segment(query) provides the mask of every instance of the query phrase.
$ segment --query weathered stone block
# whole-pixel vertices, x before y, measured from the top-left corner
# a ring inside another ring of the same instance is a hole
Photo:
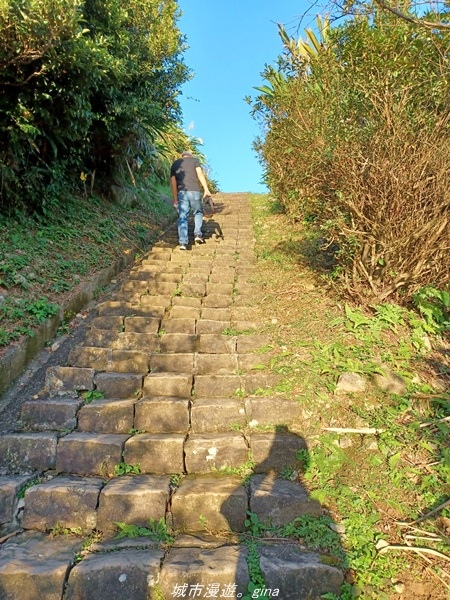
[[[100,475],[104,477],[113,474],[115,465],[122,461],[122,452],[124,443],[128,439],[129,435],[113,434],[98,434],[92,433],[79,432],[72,433],[59,440],[57,452],[56,469],[59,472],[71,473],[83,475]]]
[[[192,353],[196,351],[198,338],[197,335],[187,334],[165,334],[160,337],[160,349],[162,353]]]
[[[222,296],[227,296],[232,298],[233,294],[233,289],[234,287],[232,283],[208,283],[206,288],[207,290],[207,295],[214,295],[214,294]]]
[[[226,309],[231,305],[233,301],[233,297],[230,295],[209,294],[204,298],[203,303],[203,307],[207,308],[220,309]]]
[[[227,268],[228,267],[213,267],[211,274],[209,279],[210,283],[217,283],[222,284],[226,283],[233,284],[235,279],[235,269],[231,267]]]
[[[160,323],[160,319],[155,318],[141,317],[127,317],[124,321],[125,332],[141,333],[150,334],[157,334],[159,329]]]
[[[188,319],[196,319],[200,318],[200,308],[180,306],[173,306],[170,311],[170,318],[173,319],[187,318]]]
[[[142,391],[143,379],[142,375],[117,373],[100,373],[95,376],[95,385],[97,390],[103,393],[106,398],[129,398],[134,397]]]
[[[67,573],[76,553],[81,547],[82,539],[67,536],[49,537],[41,533],[26,532],[10,539],[2,545],[2,550],[0,558],[0,588],[2,600],[61,600]]]
[[[87,556],[71,570],[65,596],[66,600],[126,600],[156,600],[157,596],[154,589],[158,582],[161,562],[165,552],[161,550],[153,549],[139,550],[127,549],[121,551]]]
[[[340,375],[336,387],[336,392],[341,392],[360,393],[364,392],[367,386],[367,381],[363,376],[358,373],[345,372]]]
[[[162,268],[166,271],[167,269],[165,264],[158,263],[153,260],[146,258],[144,258],[140,265],[136,268],[135,273],[136,276],[149,278],[151,273],[160,273]],[[132,271],[130,274],[131,275]]]
[[[172,509],[173,527],[181,532],[194,533],[216,533],[228,531],[240,532],[244,530],[244,523],[248,506],[248,498],[240,477],[234,476],[225,477],[214,475],[198,477],[188,476],[182,480],[181,484],[172,498]]]
[[[221,431],[231,431],[234,426],[238,425],[242,427],[246,425],[246,415],[241,401],[233,398],[217,398],[208,399],[198,398],[193,402],[191,410],[191,419],[192,431],[195,433],[209,433]]]
[[[89,331],[84,339],[83,346],[88,347],[108,348],[116,341],[119,335],[119,332],[110,330],[91,329],[93,330]]]
[[[99,317],[108,316],[118,316],[120,317],[132,314],[133,312],[132,306],[129,302],[117,301],[105,301],[97,305],[97,313]]]
[[[149,519],[159,520],[165,517],[166,507],[169,497],[170,476],[142,475],[126,475],[111,480],[101,492],[98,513],[98,520],[97,527],[100,531],[108,533],[119,530],[115,522],[123,522],[129,524],[133,524],[144,527],[149,525]]]
[[[278,431],[274,433],[265,433],[253,434],[250,439],[250,443],[253,459],[256,462],[255,473],[266,473],[272,470],[279,472],[286,467],[291,467],[297,470],[302,469],[304,462],[296,457],[299,450],[306,450],[307,446],[305,441],[302,437],[292,433],[286,433]]]
[[[179,296],[174,296],[172,299],[172,306],[175,306],[199,308],[201,307],[201,299],[199,298]]]
[[[247,562],[247,550],[239,546],[226,546],[215,549],[183,548],[172,549],[162,566],[160,585],[165,598],[170,598],[176,586],[187,584],[188,594],[193,590],[204,594],[208,593],[212,594],[217,593],[216,597],[220,597],[221,592],[231,598],[239,598],[246,594],[249,581]]]
[[[260,565],[267,589],[278,589],[280,598],[284,600],[318,600],[327,593],[339,596],[343,579],[343,573],[337,568],[321,563],[319,555],[301,550],[295,545],[268,545],[259,545]]]
[[[123,325],[123,318],[120,316],[106,316],[102,317],[94,317],[90,323],[92,329],[105,330],[112,330],[116,332],[121,332]]]
[[[16,512],[18,499],[17,496],[20,491],[26,483],[32,479],[31,476],[10,475],[12,476],[6,476],[0,477],[0,524],[9,523],[13,520]]]
[[[194,387],[195,391],[195,397],[212,398],[217,398],[235,396],[237,392],[241,389],[241,380],[239,376],[235,375],[197,375],[195,378],[195,383]]]
[[[197,321],[196,328],[197,334],[203,335],[204,334],[221,334],[225,330],[230,327],[230,321],[225,320],[225,321],[205,319],[203,318]]]
[[[183,276],[183,275],[180,269],[178,272],[171,272],[161,271],[154,276],[154,280],[158,282],[163,282],[178,283],[182,280]]]
[[[407,393],[407,385],[405,379],[401,376],[385,367],[384,370],[384,374],[374,373],[371,378],[374,385],[380,389],[391,394],[404,395]]]
[[[115,372],[124,373],[137,373],[145,375],[149,369],[149,357],[148,353],[144,352],[121,350],[112,350],[111,370]]]
[[[148,292],[148,280],[146,279],[143,280],[139,279],[129,279],[123,283],[121,287],[121,291],[126,292],[138,292],[143,293]]]
[[[169,296],[173,294],[177,288],[177,282],[163,281],[149,281],[148,285],[149,294],[152,295],[160,295],[158,294]]]
[[[183,278],[183,283],[188,284],[205,284],[208,282],[209,274],[209,270],[204,271],[188,272]]]
[[[100,371],[105,371],[110,368],[112,353],[110,349],[98,347],[80,347],[80,346],[72,349],[69,354],[68,359],[69,365],[74,367],[91,368]]]
[[[193,378],[191,374],[156,373],[151,373],[144,378],[144,397],[166,396],[184,398],[190,398],[191,394]]]
[[[178,353],[166,354],[157,353],[152,354],[150,362],[151,370],[154,373],[158,372],[171,373],[193,373],[194,365],[194,357],[192,353]]]
[[[40,431],[47,430],[56,430],[61,431],[75,428],[77,424],[77,413],[83,402],[83,400],[77,397],[72,398],[64,397],[53,397],[30,401],[23,403],[21,409],[21,421],[24,427]]]
[[[185,457],[186,469],[188,473],[208,473],[215,470],[238,467],[248,461],[248,449],[245,441],[242,435],[234,433],[215,433],[211,434],[192,434],[185,444]]]
[[[204,320],[225,321],[230,322],[231,318],[231,310],[228,308],[217,308],[203,307],[201,314],[201,319]]]
[[[179,287],[180,291],[183,296],[191,296],[197,298],[203,298],[206,293],[206,283],[186,283],[182,282]]]
[[[30,470],[43,471],[54,467],[55,463],[57,446],[57,433],[12,433],[0,435],[0,472],[7,473],[18,473]]]
[[[169,307],[171,303],[171,295],[164,296],[160,295],[151,295],[141,295],[139,301],[141,306],[147,309],[152,309],[157,311],[157,315],[154,315],[153,318],[161,318],[164,314],[165,309]],[[150,313],[147,317],[151,317]]]
[[[112,400],[105,399],[101,400],[94,400],[93,402],[82,407],[78,414],[78,430],[84,432],[111,433],[119,433],[126,434],[133,428],[134,418],[134,400],[130,399],[120,400]]]
[[[46,371],[45,385],[49,392],[70,391],[75,390],[84,391],[93,389],[93,382],[95,371],[93,368],[58,367],[49,367]]]
[[[322,515],[322,509],[320,503],[310,497],[305,487],[298,481],[289,481],[277,478],[270,474],[268,475],[254,475],[250,481],[250,510],[258,515],[260,521],[264,523],[269,522],[275,526],[282,526],[292,521],[296,518],[306,515],[318,517]]]
[[[138,351],[147,353],[159,351],[159,336],[156,334],[152,334],[129,332],[123,332],[116,335],[115,339],[110,342],[109,347],[114,350]]]
[[[297,401],[275,397],[261,397],[257,398],[248,398],[245,402],[245,406],[250,426],[252,427],[274,425],[291,425],[295,422],[298,422],[301,416],[301,408]]]
[[[227,354],[198,354],[196,362],[196,372],[200,375],[205,375],[209,374],[216,375],[226,375],[237,372],[238,367],[238,360],[237,355]]]
[[[195,328],[196,320],[192,318],[188,318],[172,319],[167,318],[162,320],[161,327],[161,331],[164,331],[165,333],[180,334],[195,334]]]
[[[232,336],[217,334],[204,334],[199,337],[199,353],[210,354],[232,354],[236,352],[236,338]]]
[[[176,473],[183,472],[184,468],[183,459],[183,447],[185,436],[181,434],[149,434],[145,433],[136,435],[132,437],[126,442],[123,456],[126,464],[140,464],[141,472],[157,474]]]
[[[142,399],[137,402],[135,406],[135,411],[134,428],[150,433],[187,433],[189,426],[189,400],[186,398],[181,398],[159,397],[161,398]]]
[[[85,533],[92,531],[96,527],[97,519],[96,510],[100,491],[103,486],[103,482],[101,478],[57,477],[50,481],[30,487],[25,493],[25,505],[21,524],[24,529],[33,529],[45,532],[59,526],[67,528],[79,528]]]
[[[155,274],[160,273],[162,268],[164,267],[164,270],[167,271],[167,265],[160,264],[151,259],[145,258],[137,268],[131,271],[129,276],[147,278],[153,277]]]
[[[158,319],[162,319],[165,313],[166,309],[170,304],[170,298],[167,305],[162,306],[158,306],[154,304],[154,302],[149,300],[150,297],[145,296],[141,296],[139,299],[132,303],[132,309],[130,314],[134,316],[139,317]],[[151,298],[154,299],[153,295]]]

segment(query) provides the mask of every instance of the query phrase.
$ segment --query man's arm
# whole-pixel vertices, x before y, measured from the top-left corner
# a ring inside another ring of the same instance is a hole
[[[201,168],[202,167],[196,167],[196,172],[198,179],[202,186],[204,190],[204,197],[209,196],[211,195],[209,190],[205,176]]]
[[[178,194],[176,178],[173,174],[170,179],[171,188],[173,197],[173,205],[176,210],[178,207]]]

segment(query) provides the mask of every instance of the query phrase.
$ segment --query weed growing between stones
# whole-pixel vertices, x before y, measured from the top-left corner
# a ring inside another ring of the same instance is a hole
[[[25,496],[26,491],[30,488],[43,482],[45,478],[41,476],[37,476],[32,479],[24,484],[17,494],[17,498],[22,500]]]
[[[101,391],[97,390],[91,390],[84,392],[81,394],[84,400],[85,404],[89,404],[94,400],[104,399],[104,395]]]
[[[58,522],[55,527],[50,530],[49,535],[53,537],[60,535],[68,535],[83,536],[85,531],[80,527],[64,527]]]
[[[115,465],[114,470],[114,477],[118,477],[127,474],[141,474],[140,464],[134,464],[136,465],[128,464],[126,462],[122,462]]]
[[[141,527],[134,524],[128,524],[121,522],[113,522],[118,527],[119,531],[115,539],[127,538],[146,537],[151,539],[152,541],[164,544],[169,544],[173,543],[176,533],[170,533],[164,517],[158,520],[150,519],[148,527]]]

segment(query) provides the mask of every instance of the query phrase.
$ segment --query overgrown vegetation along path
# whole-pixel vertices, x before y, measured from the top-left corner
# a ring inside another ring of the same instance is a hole
[[[420,351],[418,327],[407,312],[395,306],[376,307],[370,316],[340,302],[320,278],[321,262],[316,242],[304,231],[294,231],[272,201],[266,197],[252,197],[253,220],[246,195],[223,195],[217,197],[218,213],[206,223],[206,245],[179,252],[174,227],[132,271],[117,294],[96,306],[98,312],[84,341],[71,352],[68,365],[50,368],[40,399],[22,405],[22,432],[0,436],[0,462],[7,475],[0,478],[4,531],[18,532],[0,546],[0,593],[18,600],[40,596],[44,586],[59,598],[146,598],[195,597],[279,597],[284,599],[315,598],[326,592],[348,598],[357,593],[366,598],[446,598],[447,585],[447,517],[442,505],[448,494],[446,452],[448,397],[443,389],[448,368],[443,341],[431,340],[436,351]],[[390,369],[402,376],[401,396],[380,391],[369,383],[371,375],[381,370],[385,376]],[[363,393],[336,392],[336,381],[346,371],[365,375],[357,384],[366,387]],[[437,507],[430,517],[414,521]]]

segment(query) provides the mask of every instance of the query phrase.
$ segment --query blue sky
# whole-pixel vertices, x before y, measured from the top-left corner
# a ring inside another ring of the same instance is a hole
[[[303,34],[303,28],[312,26],[317,9],[312,9],[309,0],[179,0],[178,4],[183,14],[178,23],[179,28],[187,37],[188,50],[184,54],[185,62],[194,72],[194,78],[183,86],[181,100],[185,131],[203,140],[202,150],[207,158],[211,177],[217,180],[222,192],[266,192],[266,188],[261,182],[262,170],[252,146],[253,141],[260,132],[257,124],[250,115],[250,107],[244,100],[245,96],[256,96],[258,92],[254,88],[263,84],[261,74],[266,64],[273,64],[282,49],[276,23],[282,23],[290,34],[298,37]],[[303,19],[300,31],[296,33],[300,18],[306,12],[309,16]]]

